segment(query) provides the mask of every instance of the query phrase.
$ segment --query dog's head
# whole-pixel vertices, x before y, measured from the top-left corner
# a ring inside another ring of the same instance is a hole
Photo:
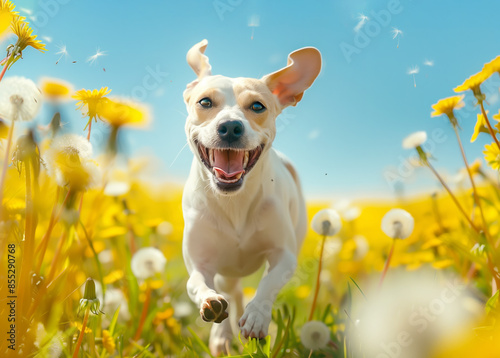
[[[318,50],[310,47],[297,50],[289,55],[287,66],[260,79],[244,78],[230,78],[218,75],[211,75],[211,67],[207,58],[204,54],[208,42],[204,40],[191,48],[187,55],[187,61],[196,74],[198,78],[187,86],[184,96],[188,112],[186,131],[188,142],[195,156],[210,175],[210,184],[215,191],[226,195],[238,192],[243,187],[245,180],[255,166],[259,164],[259,159],[269,150],[276,133],[275,119],[286,106],[294,106],[300,101],[305,90],[311,86],[321,69],[321,56]]]

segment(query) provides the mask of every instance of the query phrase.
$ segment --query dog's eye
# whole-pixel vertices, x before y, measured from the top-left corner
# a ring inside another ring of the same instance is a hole
[[[257,113],[261,113],[266,110],[266,108],[262,103],[258,102],[254,102],[251,106],[250,109],[255,112]]]
[[[212,103],[211,99],[210,99],[206,97],[206,98],[201,99],[198,103],[203,107],[206,108],[210,108],[212,107]]]

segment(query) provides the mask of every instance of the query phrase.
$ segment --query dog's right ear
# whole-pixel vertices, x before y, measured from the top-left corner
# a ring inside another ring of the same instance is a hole
[[[185,102],[188,102],[191,91],[198,83],[203,77],[211,75],[211,66],[208,58],[204,53],[209,42],[205,39],[198,43],[193,46],[188,52],[186,58],[189,65],[197,75],[197,79],[194,81],[188,84],[186,89],[183,94]]]

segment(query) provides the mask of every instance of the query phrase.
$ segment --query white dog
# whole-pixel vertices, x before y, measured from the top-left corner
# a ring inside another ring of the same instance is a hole
[[[239,318],[239,327],[244,337],[265,338],[271,320],[272,306],[279,291],[293,275],[297,262],[297,256],[307,229],[306,209],[297,174],[291,163],[271,147],[276,133],[275,119],[286,106],[294,106],[301,100],[304,91],[311,86],[321,69],[321,55],[316,48],[304,48],[291,53],[286,67],[260,79],[244,78],[230,78],[211,74],[211,67],[204,53],[208,42],[204,40],[190,48],[186,60],[199,78],[188,85],[184,93],[188,114],[185,130],[194,158],[183,196],[183,211],[185,223],[183,249],[185,264],[190,275],[187,285],[188,294],[199,308],[202,320],[215,322],[210,335],[210,349],[215,356],[226,350],[232,336],[231,324],[227,319],[228,301],[237,308],[233,317]],[[259,284],[255,296],[243,311],[240,278],[258,270],[267,261],[268,271]]]

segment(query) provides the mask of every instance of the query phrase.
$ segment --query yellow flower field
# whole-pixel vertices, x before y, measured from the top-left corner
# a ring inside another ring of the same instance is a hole
[[[182,259],[183,220],[181,207],[182,187],[168,183],[152,187],[140,178],[144,163],[138,159],[122,162],[118,145],[122,127],[145,126],[151,118],[147,105],[112,95],[107,87],[76,90],[62,79],[46,78],[38,85],[25,78],[10,76],[8,69],[35,50],[46,50],[24,17],[19,16],[9,0],[0,0],[0,33],[10,26],[18,41],[9,46],[0,77],[1,158],[0,191],[0,357],[210,357],[207,344],[211,324],[204,323],[186,293],[187,272]],[[404,140],[404,147],[418,152],[420,170],[428,170],[442,186],[442,190],[399,201],[376,202],[364,199],[355,203],[308,202],[308,217],[336,228],[328,233],[312,221],[301,252],[297,272],[277,297],[269,336],[261,341],[235,338],[229,351],[232,357],[500,357],[499,293],[500,283],[500,186],[497,178],[500,165],[499,134],[498,115],[490,115],[481,84],[492,76],[499,76],[498,57],[454,90],[471,91],[477,101],[477,125],[474,133],[461,133],[455,113],[465,108],[460,94],[435,103],[433,116],[446,115],[456,134],[459,145],[456,155],[464,159],[464,174],[471,188],[453,189],[433,166],[433,158],[425,149],[426,133],[419,132]],[[20,121],[31,121],[38,115],[42,100],[55,104],[70,101],[85,115],[79,124],[82,135],[62,133],[59,113],[55,112],[42,137],[31,131],[17,136],[13,132]],[[484,149],[484,160],[468,164],[460,136],[475,139],[481,133],[492,140]],[[95,153],[90,137],[94,121],[106,122],[110,130],[103,153]],[[252,298],[263,270],[243,280],[246,303]],[[335,211],[321,211],[333,207]]]

